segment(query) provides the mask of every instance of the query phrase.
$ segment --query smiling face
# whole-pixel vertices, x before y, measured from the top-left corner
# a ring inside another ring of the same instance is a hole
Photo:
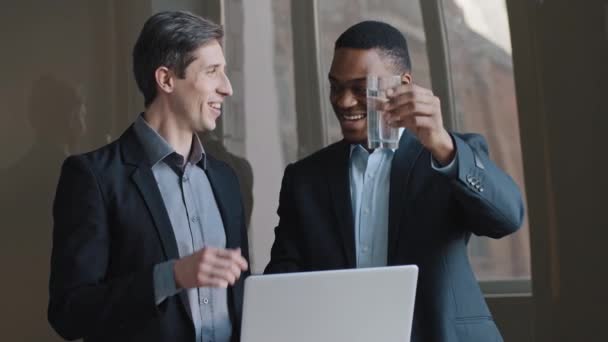
[[[381,76],[401,74],[389,58],[381,54],[375,49],[337,48],[335,52],[329,74],[330,90],[330,101],[340,125],[345,140],[351,143],[365,143],[367,138],[366,76],[370,74]]]
[[[187,127],[193,131],[210,131],[216,128],[216,120],[221,114],[222,105],[226,96],[232,95],[232,88],[229,80],[225,73],[226,64],[222,48],[216,39],[196,49],[192,54],[193,60],[187,67],[183,78],[176,77],[173,91],[169,99],[170,108],[177,116],[182,125]]]

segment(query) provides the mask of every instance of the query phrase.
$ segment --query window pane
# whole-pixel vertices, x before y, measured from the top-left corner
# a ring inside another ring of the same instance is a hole
[[[356,1],[348,0],[328,0],[326,1],[318,1],[318,10],[319,32],[319,39],[321,75],[321,88],[324,95],[323,102],[323,109],[327,119],[328,125],[326,133],[328,144],[342,139],[339,123],[336,118],[329,102],[329,85],[327,78],[333,56],[334,44],[339,35],[352,25],[364,20],[379,20],[391,24],[404,33],[408,42],[412,64],[412,73],[414,82],[429,89],[431,84],[425,37],[419,0],[360,0]]]
[[[276,212],[282,176],[285,166],[296,159],[298,142],[294,96],[294,83],[291,14],[290,0],[268,0],[254,1],[232,0],[225,2],[226,38],[225,38],[228,73],[233,85],[234,95],[228,99],[222,125],[224,153],[238,174],[245,200],[246,214],[250,221],[249,230],[250,252],[253,273],[261,273],[269,259],[269,253],[274,237],[274,228],[277,222]]]
[[[444,0],[444,10],[447,29],[456,104],[457,131],[481,133],[487,138],[492,159],[512,176],[525,194],[522,160],[515,92],[508,20],[505,0]],[[527,217],[523,228],[515,234],[501,240],[473,237],[469,245],[469,252],[474,269],[479,280],[509,280],[530,278],[530,254]]]

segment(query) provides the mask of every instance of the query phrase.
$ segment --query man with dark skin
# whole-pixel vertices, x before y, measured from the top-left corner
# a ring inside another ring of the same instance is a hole
[[[468,261],[466,248],[471,234],[500,238],[518,230],[523,221],[523,206],[520,192],[512,179],[489,159],[485,140],[479,135],[448,132],[443,125],[440,100],[432,91],[414,84],[406,40],[398,30],[383,22],[367,21],[352,26],[337,39],[329,76],[331,104],[339,121],[344,139],[288,166],[284,174],[278,207],[279,223],[275,230],[275,239],[266,273],[277,273],[414,264],[420,267],[411,341],[472,342],[501,341],[502,337],[493,321]],[[397,149],[367,149],[366,78],[370,74],[382,76],[398,74],[403,83],[387,92],[389,100],[380,108],[387,112],[385,119],[394,127],[403,128]],[[378,284],[372,291],[382,291],[382,284]],[[361,310],[367,310],[363,301]]]

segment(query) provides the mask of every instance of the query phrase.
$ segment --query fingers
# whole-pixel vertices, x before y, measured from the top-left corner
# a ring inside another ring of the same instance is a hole
[[[248,264],[245,258],[241,255],[241,251],[240,248],[236,248],[238,249],[222,249],[218,250],[217,255],[218,257],[226,259],[233,263],[234,263],[241,269],[239,270],[246,271],[248,268]]]
[[[432,152],[437,150],[444,145],[442,137],[446,132],[443,126],[440,100],[431,90],[412,84],[403,84],[387,91],[388,103],[384,103],[379,106],[379,110],[384,111],[384,118],[388,124],[393,127],[404,127],[413,133],[420,141],[420,142]]]
[[[392,111],[387,112],[386,119],[388,124],[392,126],[403,127],[406,123],[417,122],[413,119],[417,119],[421,117],[431,118],[434,116],[433,112],[435,107],[433,105],[424,103],[418,103],[414,104],[409,104],[405,106],[400,107]]]
[[[212,272],[228,272],[234,276],[236,281],[240,276],[241,270],[236,263],[232,262],[229,260],[222,258],[216,258],[210,261],[210,266],[212,266]],[[229,280],[228,278],[225,279]]]
[[[382,110],[386,113],[386,120],[388,124],[394,127],[419,128],[419,124],[427,121],[413,118],[416,117],[430,117],[439,124],[441,120],[440,100],[430,90],[411,84],[405,84],[392,89],[391,95],[387,95],[390,101],[380,105]]]
[[[236,274],[229,269],[223,268],[224,269],[218,268],[212,268],[207,275],[210,282],[212,286],[227,287],[228,285],[232,285],[236,282],[240,275],[240,272]]]
[[[410,109],[419,104],[434,105],[436,97],[432,95],[422,94],[418,94],[411,92],[409,93],[405,93],[400,96],[391,98],[387,103],[383,104],[383,110],[390,111],[404,107],[410,107]]]
[[[434,96],[433,92],[430,90],[414,84],[403,84],[396,87],[387,90],[386,93],[389,99],[395,98],[401,96],[405,94],[412,93],[419,95]]]
[[[208,247],[200,251],[200,257],[198,270],[199,272],[199,286],[227,287],[229,285],[233,285],[240,277],[241,272],[247,269],[247,261],[241,255],[239,250],[218,249],[212,247]]]
[[[432,128],[435,126],[435,122],[432,118],[424,116],[408,116],[402,119],[400,118],[392,123],[391,122],[391,126],[400,127],[404,127],[414,132],[418,132],[420,129],[427,128]]]

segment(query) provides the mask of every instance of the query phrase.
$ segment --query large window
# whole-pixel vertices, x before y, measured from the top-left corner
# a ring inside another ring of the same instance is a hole
[[[505,0],[442,0],[448,41],[451,70],[456,107],[455,116],[456,130],[461,131],[483,133],[489,144],[491,158],[512,176],[521,189],[525,190],[513,70],[509,29]],[[523,228],[515,234],[500,240],[474,237],[471,241],[469,250],[470,259],[479,280],[486,281],[518,280],[530,278],[530,253],[527,217]]]

